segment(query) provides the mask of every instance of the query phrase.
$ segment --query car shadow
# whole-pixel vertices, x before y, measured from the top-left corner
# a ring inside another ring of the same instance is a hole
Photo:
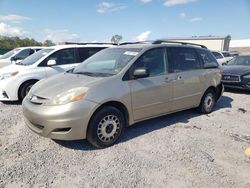
[[[7,105],[20,105],[23,103],[19,101],[1,101],[2,104]]]
[[[57,140],[53,140],[55,143],[60,145],[61,146],[71,149],[77,150],[81,150],[88,151],[95,150],[97,149],[86,141],[88,140],[75,140],[71,141]]]
[[[132,126],[128,127],[125,133],[121,142],[125,142],[139,136],[167,127],[173,125],[173,124],[182,123],[186,124],[189,123],[192,118],[203,115],[196,110],[194,109],[190,109],[188,110],[182,111],[167,115],[152,119],[144,121],[137,123]],[[220,110],[224,108],[231,108],[233,99],[229,97],[225,96],[220,97],[222,98],[215,104],[214,111],[216,111]]]
[[[174,124],[178,123],[182,123],[187,124],[192,118],[202,115],[193,109],[189,109],[191,110],[187,110],[155,118],[137,123],[127,128],[126,129],[119,143],[122,143],[151,132],[156,131],[160,129],[165,128]],[[68,141],[56,141],[54,140],[56,143],[64,147],[66,147],[70,149],[79,150],[96,150],[96,148],[89,144],[86,140]],[[219,102],[215,104],[214,111],[216,111],[225,108],[231,108],[232,106],[231,104],[233,100],[232,98],[226,96],[222,96]]]

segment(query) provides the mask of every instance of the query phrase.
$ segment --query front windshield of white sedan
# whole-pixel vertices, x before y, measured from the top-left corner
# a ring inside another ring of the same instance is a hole
[[[21,50],[17,48],[15,49],[14,49],[6,53],[0,57],[0,59],[6,59],[10,57],[19,51]]]
[[[114,75],[118,73],[127,65],[129,61],[133,59],[141,50],[140,48],[109,48],[104,50],[103,50],[92,56],[79,65],[74,69],[72,73],[78,74],[95,75]]]
[[[49,53],[55,49],[52,48],[48,48],[40,50],[39,51],[33,54],[26,58],[22,61],[19,63],[17,64],[20,65],[31,65],[33,64]]]

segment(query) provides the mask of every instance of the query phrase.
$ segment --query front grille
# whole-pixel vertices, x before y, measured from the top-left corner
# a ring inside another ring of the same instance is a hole
[[[238,75],[231,75],[227,74],[222,76],[222,81],[225,82],[240,82],[241,80],[240,81],[240,76]]]

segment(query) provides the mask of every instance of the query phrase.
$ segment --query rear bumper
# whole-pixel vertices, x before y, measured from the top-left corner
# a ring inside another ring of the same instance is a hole
[[[97,104],[86,100],[70,103],[65,105],[55,106],[47,106],[34,104],[29,101],[26,97],[23,101],[22,108],[23,106],[23,112],[25,119],[26,124],[29,129],[38,134],[42,136],[47,137],[54,139],[61,140],[73,140],[84,139],[86,138],[88,122],[96,105]]]

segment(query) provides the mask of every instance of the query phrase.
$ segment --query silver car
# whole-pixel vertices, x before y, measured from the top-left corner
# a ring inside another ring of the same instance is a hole
[[[221,83],[221,73],[216,60],[209,50],[202,46],[197,47],[193,44],[181,43],[173,44],[167,41],[158,40],[152,43],[138,44],[126,44],[113,48],[103,50],[86,60],[74,69],[38,82],[32,88],[29,93],[23,101],[23,111],[27,125],[31,130],[40,135],[54,139],[65,140],[87,139],[90,143],[98,148],[102,148],[110,146],[117,142],[126,127],[143,120],[191,108],[198,108],[201,113],[210,113],[215,103],[223,93],[223,87]]]

